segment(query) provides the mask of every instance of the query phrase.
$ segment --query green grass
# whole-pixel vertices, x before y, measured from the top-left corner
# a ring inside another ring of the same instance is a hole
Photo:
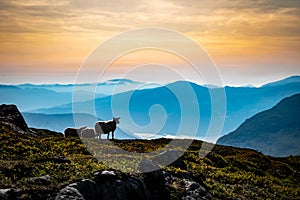
[[[122,169],[128,173],[117,172],[121,174],[132,174],[137,171],[138,164],[140,157],[132,157],[124,155],[114,154],[110,156],[112,152],[117,152],[120,148],[127,151],[136,153],[147,152],[152,152],[156,150],[163,151],[165,147],[171,140],[166,139],[148,140],[118,140],[114,141],[112,146],[107,140],[87,140],[86,143],[90,146],[92,151],[99,152],[107,152],[102,163],[96,159],[86,150],[85,146],[80,139],[74,138],[55,137],[51,136],[34,138],[27,135],[20,135],[10,130],[9,127],[3,126],[0,129],[0,188],[21,188],[23,197],[32,196],[36,198],[54,198],[57,192],[65,186],[73,182],[86,178],[92,178],[95,171],[104,170],[111,170],[114,168]],[[300,188],[299,184],[300,180],[300,157],[275,158],[263,155],[260,153],[252,150],[220,146],[215,146],[212,152],[203,159],[199,158],[199,151],[202,141],[194,141],[188,150],[183,154],[182,158],[187,167],[186,171],[170,165],[163,169],[179,176],[183,173],[189,173],[193,179],[201,184],[208,189],[215,199],[233,198],[248,199],[295,199],[300,197]],[[42,184],[34,183],[30,181],[32,177],[37,177],[49,174],[51,177],[50,181]],[[180,191],[180,187],[177,191],[172,191],[171,198],[176,199],[179,195]],[[106,160],[110,161],[108,166]],[[103,154],[98,156],[102,158]]]

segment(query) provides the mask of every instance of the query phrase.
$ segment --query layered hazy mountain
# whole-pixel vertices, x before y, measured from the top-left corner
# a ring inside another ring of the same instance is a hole
[[[202,140],[205,136],[211,121],[211,102],[210,93],[221,89],[225,89],[227,102],[225,124],[221,135],[224,135],[234,130],[248,118],[264,110],[269,109],[284,98],[300,92],[300,76],[295,76],[280,81],[268,84],[258,88],[252,87],[233,87],[227,86],[223,88],[208,86],[203,86],[184,81],[180,81],[159,87],[155,87],[150,84],[148,88],[146,83],[137,90],[125,90],[113,95],[107,95],[91,100],[63,104],[58,106],[45,106],[44,108],[32,109],[24,114],[26,120],[29,121],[30,126],[40,127],[43,123],[45,127],[40,128],[46,128],[57,131],[63,131],[63,125],[64,121],[74,121],[74,117],[71,113],[75,114],[75,118],[78,125],[93,124],[98,118],[108,120],[113,117],[112,104],[117,113],[120,113],[121,121],[120,127],[124,132],[133,133],[138,137],[146,137],[147,135],[153,137],[176,136],[182,119],[189,121],[196,120],[190,116],[193,116],[196,105],[200,110],[200,122],[196,137]],[[188,97],[178,100],[176,95],[183,96],[188,92],[184,89],[188,84],[195,92],[197,99],[192,100]],[[124,87],[129,85],[136,88],[135,82],[126,79]],[[121,114],[129,111],[129,116],[135,125],[132,126],[127,122],[129,117]],[[186,104],[188,109],[183,115],[180,104]],[[55,115],[60,115],[64,114],[66,118],[59,120],[55,120]],[[110,86],[119,81],[118,80],[105,84]],[[162,119],[157,122],[157,128],[152,122],[157,119]],[[179,133],[189,135],[189,129],[186,129],[184,133]],[[35,116],[38,114],[45,114],[40,118]],[[177,91],[177,95],[173,93],[170,88]],[[65,91],[55,92],[59,94],[65,94]],[[89,109],[92,105],[96,106],[94,110]],[[81,117],[85,115],[90,117],[84,119]],[[99,90],[96,95],[102,93]],[[57,123],[63,124],[57,127]],[[51,89],[48,85],[47,91]],[[139,126],[144,128],[138,130]],[[33,103],[35,98],[31,98]],[[127,103],[128,96],[130,100]],[[76,107],[76,111],[72,110]],[[82,116],[76,117],[78,115]]]
[[[82,101],[89,100],[92,98],[98,98],[108,96],[112,94],[128,91],[136,89],[141,89],[158,87],[160,85],[153,83],[148,83],[138,82],[127,79],[113,79],[105,82],[97,83],[75,84],[46,84],[36,85],[32,84],[10,85],[0,85],[1,96],[0,97],[0,104],[6,103],[19,105],[18,108],[23,112],[28,112],[26,111],[42,108],[48,108],[61,105],[66,104],[73,102],[73,93],[76,89],[77,94],[83,98],[79,99]]]
[[[279,156],[300,155],[300,94],[296,94],[281,101],[275,106],[270,109],[257,114],[247,120],[243,123],[233,132],[220,138],[217,143],[220,144],[230,146],[241,147],[254,149],[260,151],[265,154],[275,156]]]

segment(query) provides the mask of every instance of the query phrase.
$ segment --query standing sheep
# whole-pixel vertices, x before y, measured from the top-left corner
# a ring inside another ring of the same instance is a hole
[[[100,121],[96,122],[95,127],[96,136],[99,136],[100,140],[101,138],[101,134],[107,134],[107,139],[109,139],[109,133],[112,132],[112,139],[114,139],[114,132],[116,128],[116,124],[119,124],[119,119],[121,118],[117,118],[113,117],[113,120],[104,122],[105,121]]]
[[[81,131],[87,127],[85,126],[78,128],[69,128],[65,129],[64,133],[65,137],[79,137],[81,135]]]

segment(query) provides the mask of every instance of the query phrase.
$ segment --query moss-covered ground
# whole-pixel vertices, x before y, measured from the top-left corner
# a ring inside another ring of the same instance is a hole
[[[119,157],[115,154],[118,148],[131,152],[152,152],[156,150],[163,149],[171,140],[167,139],[145,140],[117,140],[113,141],[113,145],[109,145],[105,140],[101,141],[94,139],[86,141],[88,145],[105,150],[108,156],[113,151],[111,159],[117,161],[108,165],[105,160],[97,159],[93,157],[79,138],[67,138],[55,136],[39,137],[33,137],[16,133],[5,126],[1,126],[0,131],[0,188],[18,188],[22,190],[22,196],[38,199],[54,198],[58,191],[63,187],[73,182],[83,179],[92,177],[95,171],[106,170],[111,170],[115,167],[123,170],[121,166],[128,167],[127,162],[135,163],[132,159],[125,159],[123,155]],[[163,169],[179,176],[188,172],[192,178],[207,188],[215,199],[295,199],[300,198],[300,156],[292,156],[284,158],[275,158],[267,156],[253,150],[221,146],[216,145],[212,151],[204,158],[199,158],[199,150],[202,144],[202,141],[194,141],[182,157],[187,169],[171,166],[166,167]],[[51,177],[48,181],[41,182],[33,181],[32,177],[38,177],[48,175]],[[176,199],[176,191],[173,191],[172,198]],[[136,172],[132,169],[128,169],[128,174]]]

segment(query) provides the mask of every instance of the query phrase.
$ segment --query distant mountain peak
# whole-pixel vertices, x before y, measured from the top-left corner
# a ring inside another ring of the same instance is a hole
[[[251,84],[247,84],[240,87],[244,87],[251,88],[255,88],[257,87]]]
[[[140,83],[135,81],[134,81],[130,79],[126,79],[119,78],[115,79],[108,80],[104,82],[98,83],[100,84],[109,85],[124,84],[131,84]]]
[[[269,83],[262,86],[263,87],[278,86],[291,83],[300,83],[300,76],[296,75],[295,76],[291,76],[281,80]]]

